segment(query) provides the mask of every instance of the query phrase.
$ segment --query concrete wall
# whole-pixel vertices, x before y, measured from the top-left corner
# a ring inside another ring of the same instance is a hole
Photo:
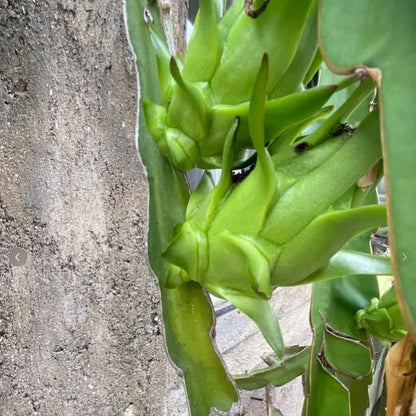
[[[147,184],[135,147],[135,131],[137,91],[134,64],[126,43],[121,2],[114,0],[57,1],[37,0],[8,1],[0,0],[0,414],[4,416],[109,415],[162,415],[170,369],[164,352],[158,311],[159,305],[158,292],[154,278],[150,276],[146,258]],[[27,263],[19,267],[11,265],[8,256],[12,247],[20,247],[29,254]]]

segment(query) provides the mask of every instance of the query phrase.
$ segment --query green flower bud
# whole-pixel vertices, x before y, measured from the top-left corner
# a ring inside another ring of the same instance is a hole
[[[238,162],[243,150],[252,147],[248,126],[249,101],[257,68],[262,56],[267,52],[270,63],[270,74],[266,91],[268,95],[265,114],[266,142],[270,142],[288,128],[316,115],[335,90],[336,86],[323,87],[304,91],[302,82],[316,53],[317,44],[316,33],[317,2],[313,0],[299,0],[295,5],[289,0],[270,0],[263,12],[255,19],[247,15],[241,2],[237,1],[220,20],[214,0],[200,0],[200,9],[184,60],[170,58],[166,47],[150,24],[151,40],[156,53],[159,79],[161,86],[166,116],[161,124],[160,112],[149,111],[149,104],[143,107],[146,123],[161,151],[178,169],[187,170],[195,167],[208,168],[221,166],[224,139],[237,116],[240,120],[235,142],[234,164]],[[167,128],[171,128],[181,131],[185,137],[180,134],[169,134]],[[167,129],[160,130],[164,122]]]
[[[407,333],[407,330],[404,323],[396,297],[394,285],[392,285],[390,289],[384,293],[380,299],[374,298],[371,301],[369,306],[364,309],[357,310],[356,318],[357,324],[359,328],[365,329],[385,343],[399,342]]]
[[[266,108],[265,93],[267,82],[267,60],[265,56],[258,75],[250,104],[248,128],[257,152],[257,161],[254,169],[244,181],[233,185],[229,172],[233,161],[233,149],[237,128],[237,123],[229,130],[224,147],[223,172],[219,183],[214,188],[208,177],[204,178],[199,186],[191,196],[185,223],[176,230],[174,238],[164,254],[165,258],[176,267],[177,274],[171,273],[167,280],[170,286],[185,280],[196,280],[207,290],[217,296],[225,298],[254,319],[275,350],[279,348],[274,339],[276,329],[271,329],[276,323],[263,317],[270,313],[264,303],[271,295],[273,286],[298,284],[329,263],[330,258],[352,238],[366,230],[385,224],[386,220],[385,206],[365,206],[352,209],[345,209],[357,188],[355,184],[381,157],[378,116],[376,112],[370,114],[351,136],[336,137],[325,141],[300,154],[293,146],[291,137],[282,140],[275,155],[268,152],[264,146],[264,124]]]

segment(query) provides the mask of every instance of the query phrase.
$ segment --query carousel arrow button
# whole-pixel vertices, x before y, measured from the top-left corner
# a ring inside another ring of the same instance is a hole
[[[14,247],[10,250],[9,255],[9,259],[10,263],[14,266],[23,266],[27,261],[28,257],[28,253],[23,249],[19,247]]]

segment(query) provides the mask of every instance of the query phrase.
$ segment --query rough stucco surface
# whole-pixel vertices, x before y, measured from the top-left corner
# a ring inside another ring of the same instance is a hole
[[[86,1],[0,0],[0,383],[0,415],[5,416],[40,416],[71,415],[130,416],[163,414],[168,380],[172,380],[172,372],[166,361],[158,316],[159,302],[155,280],[150,276],[146,261],[147,184],[135,149],[136,91],[134,64],[126,43],[121,2],[113,0]],[[19,246],[30,252],[27,264],[20,267],[11,266],[8,259],[9,248]]]

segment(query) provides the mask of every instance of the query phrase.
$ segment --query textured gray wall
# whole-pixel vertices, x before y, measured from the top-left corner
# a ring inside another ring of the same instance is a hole
[[[121,2],[115,0],[57,1],[35,0],[0,0],[0,412],[4,416],[106,415],[111,416],[155,415],[164,413],[167,380],[173,376],[166,362],[158,312],[158,290],[146,264],[147,189],[143,170],[135,150],[136,86],[134,65],[125,37]],[[15,245],[29,251],[28,263],[20,268],[9,265],[8,252]]]

